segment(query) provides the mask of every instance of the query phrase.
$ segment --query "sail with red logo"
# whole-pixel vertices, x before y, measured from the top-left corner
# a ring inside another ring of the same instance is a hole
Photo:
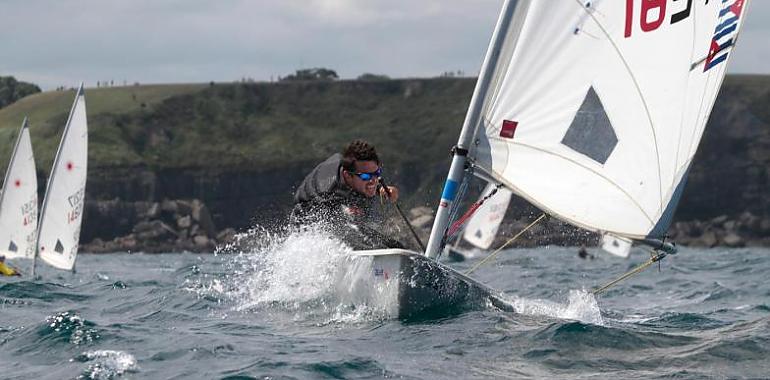
[[[514,16],[504,38],[497,63],[486,91],[475,128],[478,144],[470,150],[476,164],[516,193],[550,214],[580,227],[635,240],[663,239],[686,182],[686,177],[724,77],[727,65],[745,17],[748,0],[703,1],[639,0],[613,1],[516,1]]]
[[[375,295],[383,294],[379,289],[394,289],[386,305],[396,307],[400,316],[475,300],[486,300],[503,309],[507,304],[497,293],[435,260],[465,214],[450,227],[450,220],[461,202],[467,171],[496,186],[502,185],[557,218],[583,228],[615,236],[618,253],[630,242],[644,243],[658,250],[657,260],[676,250],[663,239],[684,186],[687,174],[713,106],[747,11],[748,0],[697,1],[689,0],[506,0],[494,31],[456,146],[424,257],[402,250],[358,251],[357,255],[371,259],[375,269],[386,268],[392,273],[402,273],[398,288],[375,277]]]
[[[10,259],[17,258],[32,259],[35,252],[38,205],[36,170],[27,121],[25,117],[18,135],[4,180],[2,193],[0,197],[0,255]]]
[[[44,262],[58,269],[73,270],[77,255],[84,203],[87,169],[88,130],[87,126],[86,105],[82,83],[77,92],[58,150],[48,182],[45,197],[41,209],[38,240],[38,255]]]

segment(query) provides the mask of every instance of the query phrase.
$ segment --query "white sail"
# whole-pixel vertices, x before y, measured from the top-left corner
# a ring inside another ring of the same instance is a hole
[[[693,1],[609,0],[525,0],[518,2],[489,87],[477,127],[478,146],[474,153],[478,164],[517,193],[551,214],[581,227],[635,239],[662,237],[666,231],[683,188],[687,173],[713,106],[746,11],[748,0]]]
[[[27,122],[25,118],[16,141],[3,184],[2,196],[0,194],[0,255],[9,258],[21,258],[32,259],[35,252],[38,205],[36,169]]]
[[[512,193],[503,187],[500,187],[497,192],[484,202],[476,211],[466,225],[463,236],[464,240],[478,248],[483,249],[488,249],[493,242],[504,217],[511,199]],[[496,186],[488,184],[482,193],[480,198],[484,198],[494,190]]]
[[[71,270],[74,266],[77,253],[83,211],[87,169],[87,153],[88,137],[84,91],[82,84],[78,91],[67,122],[62,137],[48,182],[40,216],[38,243],[38,254],[47,264],[60,269]]]
[[[601,247],[604,251],[616,256],[626,258],[629,256],[632,245],[632,241],[621,237],[615,236],[611,234],[603,234],[601,241]]]

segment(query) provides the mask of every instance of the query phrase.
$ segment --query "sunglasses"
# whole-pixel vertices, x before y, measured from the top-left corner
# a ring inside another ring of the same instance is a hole
[[[368,173],[360,173],[349,171],[347,171],[351,174],[358,176],[361,180],[365,181],[369,181],[370,180],[374,177],[381,177],[382,172],[382,168],[378,168],[376,171]]]

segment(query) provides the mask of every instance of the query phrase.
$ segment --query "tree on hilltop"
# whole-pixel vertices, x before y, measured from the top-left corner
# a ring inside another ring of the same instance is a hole
[[[302,69],[296,70],[295,74],[290,74],[285,77],[280,80],[282,81],[331,81],[339,79],[337,73],[333,70],[325,68],[311,68],[309,69]]]
[[[36,85],[29,83],[17,81],[13,76],[4,77],[0,76],[0,109],[15,102],[20,99],[32,94],[41,92],[41,89]]]

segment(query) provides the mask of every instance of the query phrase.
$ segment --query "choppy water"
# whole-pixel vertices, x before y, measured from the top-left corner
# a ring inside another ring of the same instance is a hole
[[[580,260],[574,248],[513,249],[502,253],[493,264],[482,268],[473,276],[501,291],[521,311],[516,314],[485,308],[442,319],[415,322],[392,320],[375,308],[353,302],[344,292],[353,267],[345,255],[348,250],[320,232],[278,237],[258,232],[240,244],[241,254],[200,255],[196,254],[144,254],[80,255],[75,275],[39,267],[40,280],[0,278],[0,379],[100,379],[387,378],[568,378],[770,378],[770,249],[703,250],[685,249],[678,255],[616,287],[596,299],[585,291],[608,281],[645,260],[642,251],[627,261],[600,254],[595,260]],[[461,269],[470,268],[478,259],[456,265]]]

